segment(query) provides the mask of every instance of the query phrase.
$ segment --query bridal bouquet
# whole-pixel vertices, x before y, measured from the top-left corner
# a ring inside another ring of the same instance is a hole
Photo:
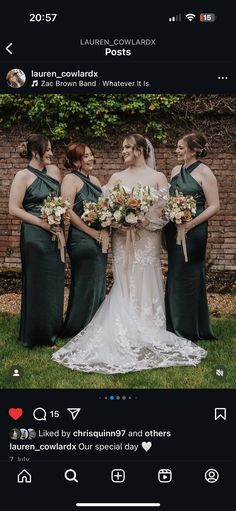
[[[123,226],[130,227],[127,231],[127,247],[130,243],[132,237],[133,242],[135,226],[144,219],[147,212],[152,205],[159,200],[158,192],[154,190],[151,190],[149,186],[135,185],[129,193],[122,185],[121,182],[117,182],[113,188],[108,193],[106,197],[99,198],[97,203],[93,202],[84,202],[84,212],[81,217],[84,222],[88,225],[98,229],[102,229],[101,233],[103,252],[107,251],[108,245],[107,241],[108,237],[108,232],[103,228],[110,227],[118,228]]]
[[[51,229],[60,225],[67,211],[71,206],[70,202],[67,200],[63,200],[61,196],[53,196],[49,195],[45,200],[44,198],[43,204],[40,208],[41,214],[41,218],[45,220],[51,227]],[[64,248],[66,244],[64,235],[62,231],[54,231],[52,237],[52,241],[58,240],[58,249],[60,249],[61,259],[64,263],[65,261]]]
[[[177,225],[177,244],[181,245],[182,243],[185,260],[185,262],[188,262],[185,233],[184,232],[183,224],[192,220],[192,218],[196,216],[196,201],[193,196],[189,195],[184,195],[183,193],[176,190],[174,195],[169,197],[165,205],[164,209],[164,213],[166,217]]]
[[[120,182],[117,182],[113,189],[108,193],[109,210],[111,211],[113,218],[113,222],[112,226],[134,226],[144,220],[146,214],[154,203],[158,201],[158,192],[148,186],[136,185],[132,188],[131,192],[126,191]]]
[[[159,200],[158,191],[152,190],[147,186],[137,185],[132,188],[131,192],[126,191],[119,181],[117,182],[114,187],[109,191],[107,196],[99,198],[97,202],[84,202],[84,212],[81,217],[86,224],[95,228],[116,227],[123,226],[134,226],[136,225],[145,218],[145,214],[149,211],[150,206]]]

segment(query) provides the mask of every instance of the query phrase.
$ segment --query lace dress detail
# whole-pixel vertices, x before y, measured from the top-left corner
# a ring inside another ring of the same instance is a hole
[[[157,210],[154,206],[148,215],[150,223],[147,229],[141,229],[136,233],[131,257],[127,257],[126,242],[126,236],[117,229],[113,229],[112,243],[114,285],[97,312],[89,325],[52,356],[53,360],[71,369],[86,372],[93,372],[115,374],[169,366],[196,366],[207,352],[193,343],[170,332],[166,331],[166,324],[164,308],[164,286],[160,260],[161,238],[161,229],[165,222],[157,216]]]

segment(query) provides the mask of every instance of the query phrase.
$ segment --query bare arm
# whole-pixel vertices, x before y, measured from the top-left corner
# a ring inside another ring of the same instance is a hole
[[[160,172],[158,174],[158,188],[159,190],[164,189],[165,189],[167,192],[169,187],[167,179],[164,173]]]
[[[141,223],[141,227],[145,228],[148,230],[153,231],[162,229],[166,225],[167,221],[163,216],[163,210],[165,202],[165,199],[162,197],[168,193],[168,182],[165,176],[162,172],[158,172],[157,188],[160,193],[160,197],[158,203],[154,203],[150,208],[148,212],[145,216],[145,219]]]
[[[101,240],[100,239],[100,231],[94,229],[85,224],[77,214],[72,209],[75,201],[75,197],[78,192],[82,187],[82,181],[80,186],[76,186],[73,177],[69,174],[63,179],[61,189],[61,194],[63,198],[69,200],[72,206],[72,207],[68,212],[70,219],[71,224],[78,229],[84,232],[90,236],[97,241]]]
[[[106,186],[109,188],[110,188],[114,187],[115,183],[120,180],[120,175],[119,177],[120,173],[119,172],[115,172],[110,178]]]
[[[202,186],[205,197],[206,197],[207,207],[202,213],[195,218],[189,222],[185,223],[185,232],[187,232],[191,229],[204,222],[211,218],[214,214],[218,212],[220,207],[219,200],[218,188],[216,179],[214,175],[210,169],[206,166],[204,173],[202,182]]]
[[[50,230],[50,225],[46,222],[40,218],[39,218],[24,210],[23,206],[23,202],[27,186],[26,181],[26,177],[22,171],[19,171],[16,175],[12,183],[9,200],[9,213],[14,216],[27,223],[38,226],[48,231]]]

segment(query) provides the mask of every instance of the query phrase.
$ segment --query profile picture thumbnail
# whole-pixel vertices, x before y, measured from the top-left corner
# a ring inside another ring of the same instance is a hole
[[[24,440],[28,438],[29,434],[27,429],[23,428],[21,428],[20,431],[20,439]]]
[[[13,428],[9,433],[10,438],[13,440],[18,440],[20,437],[21,433],[19,429]]]
[[[28,430],[28,438],[30,439],[34,439],[36,436],[36,431],[34,429],[30,428]]]
[[[26,79],[26,75],[25,74],[22,70],[16,68],[14,69],[9,70],[6,76],[6,81],[9,86],[13,88],[18,88],[22,87],[25,83]]]

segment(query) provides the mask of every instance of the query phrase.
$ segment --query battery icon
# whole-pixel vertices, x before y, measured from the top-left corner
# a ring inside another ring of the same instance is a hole
[[[213,13],[201,13],[200,16],[200,21],[203,22],[214,22],[216,19],[216,15]]]

